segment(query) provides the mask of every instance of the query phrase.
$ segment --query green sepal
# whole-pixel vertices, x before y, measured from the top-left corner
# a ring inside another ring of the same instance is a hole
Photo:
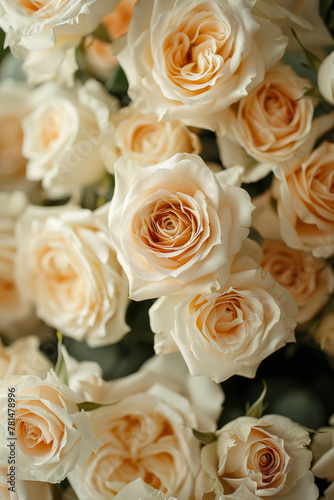
[[[294,29],[292,27],[291,29],[292,33],[302,49],[311,69],[317,73],[319,69],[320,65],[322,61],[313,53],[307,49],[303,45],[299,39]]]
[[[107,90],[112,93],[118,93],[127,92],[128,88],[128,82],[127,78],[123,69],[119,66],[112,74],[110,78],[107,80],[106,85]]]
[[[55,371],[61,383],[68,385],[68,376],[65,361],[62,354],[61,350],[61,346],[63,341],[63,335],[58,331],[57,330],[58,348],[58,357],[55,369]]]
[[[102,407],[110,406],[116,403],[105,404],[101,404],[93,402],[85,401],[86,402],[78,403],[77,406],[79,411],[83,410],[87,412],[92,411],[98,409]]]
[[[193,428],[191,428],[192,430],[192,432],[195,438],[205,444],[210,444],[216,441],[217,439],[217,437],[215,433],[211,432],[202,432],[197,430]]]
[[[245,415],[250,417],[257,418],[261,418],[267,405],[263,402],[267,392],[267,386],[265,381],[263,379],[263,384],[264,388],[260,396],[253,404],[253,405],[249,406],[249,402],[246,406],[246,411]]]
[[[94,38],[95,38],[106,43],[111,43],[111,40],[108,32],[105,26],[101,23],[95,30],[92,34]]]

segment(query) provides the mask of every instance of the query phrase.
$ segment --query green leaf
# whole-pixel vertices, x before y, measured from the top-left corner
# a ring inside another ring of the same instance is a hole
[[[110,406],[116,403],[105,404],[101,404],[93,402],[86,401],[78,404],[77,405],[79,411],[83,410],[87,412],[92,411],[98,409],[102,407]]]
[[[310,97],[319,99],[323,100],[323,98],[318,88],[316,87],[312,88],[310,88],[304,93],[303,97]]]
[[[127,92],[128,88],[128,81],[124,72],[122,68],[118,67],[112,74],[111,76],[106,83],[106,87],[108,91],[114,93],[118,93]]]
[[[311,69],[317,73],[319,68],[322,61],[313,53],[310,51],[305,47],[303,45],[299,39],[294,29],[292,27],[291,29],[292,33],[302,49]]]
[[[61,383],[68,385],[68,378],[66,366],[65,361],[62,355],[61,348],[63,338],[62,334],[58,331],[57,330],[58,346],[58,357],[55,369],[55,371]]]
[[[194,436],[195,438],[205,444],[209,444],[215,442],[217,439],[217,437],[215,433],[211,432],[202,432],[197,430],[193,428],[191,428]]]
[[[264,388],[259,398],[254,402],[252,406],[249,407],[249,402],[246,406],[246,411],[245,415],[251,417],[257,418],[261,418],[265,409],[267,405],[266,406],[263,402],[267,392],[267,386],[265,381],[263,379],[263,384]]]

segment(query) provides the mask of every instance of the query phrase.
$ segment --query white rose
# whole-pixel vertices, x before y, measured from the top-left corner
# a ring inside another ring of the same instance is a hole
[[[106,138],[102,151],[107,170],[112,173],[114,172],[114,163],[122,156],[145,165],[151,165],[159,163],[168,159],[177,153],[193,153],[198,154],[201,148],[198,136],[192,132],[179,121],[165,122],[159,122],[156,116],[152,114],[140,114],[133,106],[129,106],[120,110],[113,118],[114,128]]]
[[[164,494],[160,491],[153,488],[142,481],[142,479],[137,479],[126,486],[116,495],[115,500],[165,500],[166,498]],[[178,500],[173,497],[169,497],[169,500]]]
[[[63,0],[59,2],[36,2],[32,0],[3,0],[0,9],[0,26],[6,33],[5,45],[9,47],[16,56],[24,59],[28,58],[28,64],[27,68],[30,81],[39,83],[49,77],[53,67],[59,71],[65,70],[63,62],[64,58],[69,57],[68,51],[76,47],[83,36],[93,31],[104,15],[111,11],[113,7],[117,4],[117,0]],[[73,58],[69,77],[72,77],[76,67]],[[54,71],[53,77],[58,72]]]
[[[311,445],[311,449],[313,453],[315,463],[312,468],[312,471],[316,477],[326,480],[332,484],[325,490],[324,495],[325,500],[332,500],[334,493],[334,420],[334,416],[332,416],[329,422],[332,427],[325,427],[321,428],[314,434]]]
[[[252,378],[262,360],[287,343],[295,340],[294,336],[295,320],[297,313],[297,307],[291,296],[274,280],[270,274],[263,271],[250,257],[253,248],[248,245],[244,256],[239,257],[229,278],[221,289],[208,294],[192,293],[188,295],[174,295],[159,298],[149,311],[151,328],[155,335],[155,350],[157,354],[171,351],[175,345],[183,356],[192,375],[206,375],[216,382],[221,382],[236,374]]]
[[[304,46],[313,51],[325,47],[333,45],[333,38],[320,14],[320,4],[319,0],[301,0],[296,2],[295,0],[257,0],[255,5],[254,10],[259,16],[269,19],[280,27],[284,35],[289,38],[289,44],[286,51],[293,52],[300,52],[300,45],[292,34],[291,28],[294,28],[298,35]]]
[[[251,90],[248,95],[240,100],[235,108],[231,108],[227,113],[223,113],[221,119],[225,121],[227,134],[217,138],[221,159],[225,167],[230,167],[236,164],[245,166],[244,182],[254,182],[264,177],[274,168],[275,164],[285,162],[293,157],[310,136],[314,107],[314,102],[310,99],[301,99],[307,86],[311,87],[310,81],[304,78],[299,77],[290,66],[280,63],[266,73],[265,80]]]
[[[322,95],[327,102],[334,105],[334,50],[323,60],[319,68],[317,77],[318,87]]]
[[[18,223],[17,227],[18,247],[17,264],[17,277],[20,289],[26,298],[31,300],[36,307],[38,317],[68,336],[80,341],[84,340],[92,347],[106,345],[119,341],[129,329],[124,320],[128,302],[127,293],[127,281],[117,260],[108,233],[108,228],[106,224],[108,204],[93,212],[77,207],[70,206],[56,207],[29,207]]]
[[[153,1],[141,1],[136,3],[127,36],[127,45],[118,53],[118,58],[127,76],[129,83],[129,95],[142,112],[154,112],[159,118],[182,119],[188,124],[195,125],[205,128],[216,129],[215,119],[211,115],[227,107],[248,93],[251,88],[263,79],[265,71],[283,56],[287,41],[280,29],[266,19],[257,18],[253,15],[248,2],[244,0],[210,0],[198,2],[197,0],[175,0],[167,2]]]
[[[310,441],[308,432],[288,418],[276,415],[266,415],[260,419],[248,417],[241,417],[230,422],[217,432],[218,440],[211,444],[204,446],[201,457],[202,470],[197,483],[197,498],[209,499],[213,498],[212,493],[221,500],[236,499],[253,500],[265,498],[278,498],[282,500],[298,499],[313,500],[318,499],[318,491],[314,483],[314,476],[309,470],[311,463],[312,453],[306,448]]]
[[[0,378],[4,378],[13,375],[36,375],[42,378],[46,377],[48,371],[52,367],[52,363],[42,353],[39,349],[40,340],[34,336],[29,336],[29,337],[18,339],[12,343],[7,347],[3,346],[0,340]]]
[[[16,270],[17,241],[15,237],[15,225],[18,219],[25,210],[27,203],[27,199],[24,192],[16,191],[11,194],[7,193],[0,193],[0,331],[6,333],[16,329],[20,329],[24,323],[27,325],[34,322],[35,316],[29,302],[20,291],[17,283]]]
[[[217,288],[227,279],[233,257],[239,250],[243,241],[247,236],[251,220],[252,205],[248,194],[243,189],[225,184],[220,185],[218,179],[210,170],[199,156],[187,154],[177,154],[165,162],[149,167],[139,168],[138,164],[121,159],[115,164],[116,180],[115,192],[110,206],[109,223],[111,230],[111,237],[117,249],[118,258],[129,279],[130,289],[130,298],[141,300],[169,294],[178,290],[202,286],[208,291],[213,287]]]
[[[79,412],[77,405],[83,401],[65,385],[61,383],[52,369],[48,374],[46,379],[42,380],[36,376],[14,376],[0,380],[1,436],[7,436],[8,408],[8,394],[9,388],[15,388],[15,411],[16,463],[20,479],[44,481],[54,483],[61,481],[79,462],[84,462],[92,452],[96,452],[100,444],[93,434],[85,412]]]
[[[105,172],[105,168],[100,155],[100,148],[102,143],[104,131],[108,129],[108,122],[110,114],[118,109],[118,103],[116,99],[112,98],[98,82],[89,79],[84,85],[71,91],[50,84],[40,87],[38,91],[43,99],[39,106],[23,121],[24,136],[22,153],[28,159],[27,170],[27,178],[36,181],[42,180],[43,187],[55,194],[69,193],[75,189],[89,185],[100,180]]]
[[[330,265],[325,265],[323,261],[315,258],[308,252],[289,248],[283,241],[264,240],[263,245],[263,258],[261,262],[261,266],[264,270],[269,272],[277,282],[289,291],[297,303],[299,310],[297,319],[297,323],[301,324],[313,318],[327,302],[334,288],[334,276]]]
[[[119,380],[109,382],[97,381],[96,385],[87,383],[83,384],[89,397],[94,401],[115,404],[100,408],[89,413],[90,422],[94,431],[103,444],[97,454],[92,454],[87,462],[77,467],[69,475],[69,480],[80,500],[100,500],[113,499],[126,485],[139,477],[146,483],[165,494],[167,498],[174,496],[180,500],[192,500],[194,484],[199,468],[199,454],[200,444],[193,436],[190,427],[203,428],[214,431],[222,400],[222,393],[220,388],[204,377],[194,378],[190,377],[180,355],[169,355],[168,360],[153,359],[146,363],[139,372]]]

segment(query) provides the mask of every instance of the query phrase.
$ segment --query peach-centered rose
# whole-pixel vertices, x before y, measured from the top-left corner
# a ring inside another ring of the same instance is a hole
[[[215,123],[209,116],[227,107],[241,98],[257,83],[263,79],[265,70],[282,57],[287,41],[278,27],[266,20],[254,17],[246,1],[218,0],[176,0],[166,3],[156,0],[152,2],[142,1],[136,3],[128,31],[127,44],[117,56],[128,77],[130,96],[142,112],[155,112],[159,117],[166,116],[171,119],[185,119],[187,123],[215,129]]]
[[[218,438],[217,442],[204,446],[201,457],[202,471],[199,476],[196,491],[197,497],[206,500],[213,498],[213,492],[216,499],[247,499],[278,498],[282,500],[294,499],[315,500],[318,496],[318,491],[314,483],[314,475],[308,470],[311,464],[312,454],[306,447],[310,441],[308,432],[288,418],[276,415],[267,415],[260,419],[249,417],[241,417],[230,422],[217,432]]]
[[[190,427],[202,428],[214,431],[222,400],[222,392],[220,387],[204,377],[191,378],[181,357],[177,353],[164,357],[153,357],[137,373],[108,383],[100,380],[82,385],[87,399],[99,402],[113,402],[112,406],[100,408],[89,413],[89,418],[94,431],[103,444],[96,454],[92,454],[85,463],[75,468],[69,475],[70,482],[80,500],[112,500],[128,484],[138,478],[170,498],[174,496],[183,500],[192,500],[195,479],[199,469],[199,454],[200,444],[193,436]]]
[[[207,294],[173,295],[159,298],[149,311],[151,327],[155,335],[155,350],[157,354],[169,352],[178,348],[185,360],[192,375],[205,375],[217,382],[221,382],[236,374],[253,378],[261,361],[288,342],[294,341],[295,319],[297,315],[297,307],[291,296],[271,276],[253,263],[253,269],[243,265],[240,257],[237,272],[232,272],[228,280],[221,289]]]
[[[315,257],[329,258],[334,252],[334,180],[333,173],[334,151],[334,144],[324,141],[312,153],[302,160],[292,173],[285,175],[282,168],[278,174],[280,179],[274,186],[274,194],[277,198],[277,206],[280,223],[281,236],[289,247],[311,251]]]
[[[134,7],[136,0],[120,0],[115,7],[110,13],[103,17],[101,21],[107,30],[111,39],[115,39],[127,33],[132,15]]]
[[[299,308],[297,323],[303,323],[313,318],[327,302],[333,290],[334,284],[334,278],[332,269],[329,265],[325,266],[323,261],[315,258],[308,252],[293,249],[286,246],[284,242],[271,240],[264,240],[263,247],[263,258],[261,262],[262,268],[269,272],[277,282],[289,291],[295,300]]]
[[[114,163],[122,156],[145,165],[153,165],[168,159],[177,153],[199,153],[201,148],[199,139],[197,135],[191,131],[179,121],[165,122],[159,122],[156,116],[152,114],[141,114],[133,107],[127,107],[122,109],[113,116],[114,128],[107,137],[102,149],[102,154],[107,169],[110,173],[114,171]]]
[[[217,139],[223,163],[226,167],[233,166],[239,160],[240,164],[248,166],[245,177],[250,176],[249,180],[253,181],[265,176],[276,163],[291,159],[296,151],[304,144],[310,134],[314,108],[314,102],[310,99],[301,99],[305,91],[305,87],[312,86],[309,81],[298,76],[290,66],[280,63],[266,73],[265,80],[251,90],[247,96],[240,100],[236,109],[222,115],[222,119],[227,120],[227,135]],[[268,166],[254,164],[244,153],[245,160],[237,159],[235,149],[241,146],[251,158]]]
[[[15,376],[2,379],[0,386],[2,421],[1,427],[2,436],[7,436],[7,410],[8,388],[15,388],[15,424],[16,450],[17,454],[16,465],[20,479],[44,481],[54,483],[61,481],[78,462],[86,460],[92,451],[97,451],[99,444],[92,432],[86,414],[78,411],[77,404],[83,401],[65,385],[61,383],[52,369],[44,380],[36,376]]]
[[[93,212],[76,207],[66,206],[57,208],[29,207],[19,222],[17,228],[19,250],[17,258],[18,266],[17,276],[20,289],[26,298],[36,306],[38,317],[67,335],[79,341],[84,340],[92,347],[110,344],[119,341],[129,329],[124,320],[128,302],[127,293],[127,281],[118,262],[108,235],[107,216],[108,204]]]
[[[202,285],[209,291],[213,285],[217,287],[227,279],[232,259],[247,236],[251,219],[252,205],[249,197],[244,189],[224,184],[220,185],[218,179],[210,170],[198,155],[178,154],[164,162],[150,167],[138,168],[137,164],[120,160],[115,164],[116,178],[115,193],[110,206],[109,221],[112,239],[117,249],[118,257],[128,277],[130,286],[130,297],[139,300],[170,294],[187,286]]]

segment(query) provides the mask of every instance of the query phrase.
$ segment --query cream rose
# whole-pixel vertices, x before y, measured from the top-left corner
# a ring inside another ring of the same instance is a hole
[[[167,498],[175,497],[181,500],[192,500],[194,484],[199,468],[199,454],[200,444],[193,436],[190,427],[215,429],[215,422],[218,416],[222,399],[221,389],[206,378],[191,379],[181,358],[177,355],[172,355],[166,360],[152,359],[139,372],[119,380],[85,385],[86,395],[95,401],[114,402],[113,406],[100,408],[89,413],[90,424],[103,444],[97,454],[92,454],[85,464],[76,467],[69,475],[69,480],[79,499],[84,500],[113,499],[129,483],[138,478],[165,494]]]
[[[52,366],[51,362],[46,357],[39,349],[40,340],[35,336],[29,336],[29,337],[18,339],[12,343],[7,347],[3,346],[0,340],[0,378],[4,378],[13,375],[36,375],[42,378],[46,377],[48,371]]]
[[[61,384],[55,373],[51,370],[48,374],[46,379],[42,380],[36,376],[15,376],[3,379],[0,381],[1,429],[2,436],[7,436],[7,430],[8,388],[15,388],[15,428],[18,476],[25,480],[36,480],[54,483],[61,481],[79,462],[84,462],[92,452],[96,452],[100,444],[93,434],[86,414],[83,411],[79,412],[77,406],[82,400],[65,385]]]
[[[327,102],[334,105],[334,50],[323,60],[319,68],[317,77],[318,87],[322,95]]]
[[[142,1],[136,3],[128,32],[126,46],[121,49],[118,56],[121,65],[125,71],[129,82],[129,95],[143,113],[154,112],[159,118],[182,119],[188,124],[216,130],[216,125],[213,114],[227,107],[248,93],[253,86],[262,81],[266,70],[283,56],[287,41],[282,35],[281,30],[267,20],[253,15],[248,3],[244,0],[204,0],[199,2],[195,0],[175,0],[166,3],[155,0],[154,2]]]
[[[314,108],[314,102],[310,99],[301,99],[307,87],[311,87],[309,80],[299,77],[290,66],[280,63],[266,73],[265,80],[251,90],[248,95],[240,100],[236,108],[222,114],[222,119],[226,121],[227,135],[217,138],[222,162],[227,168],[236,164],[246,166],[244,181],[253,182],[262,178],[270,172],[276,163],[280,163],[291,159],[299,148],[306,142],[310,134]]]
[[[275,183],[273,192],[277,200],[277,207],[280,224],[281,236],[289,247],[311,251],[314,256],[326,258],[334,254],[334,203],[333,178],[334,144],[325,141],[308,155],[298,162],[294,170],[290,173],[285,174],[283,167],[277,174],[280,180]]]
[[[138,168],[138,164],[120,159],[115,165],[116,179],[115,193],[110,205],[109,222],[111,237],[117,249],[118,258],[128,277],[130,288],[130,299],[141,300],[169,294],[178,290],[201,286],[208,291],[213,287],[217,288],[228,278],[232,258],[241,247],[242,242],[247,236],[251,220],[252,205],[248,194],[243,189],[225,184],[219,185],[218,179],[198,156],[187,154],[178,154],[164,162],[150,167]]]
[[[314,434],[311,445],[311,449],[313,453],[315,463],[312,468],[312,471],[316,477],[326,480],[332,484],[324,491],[324,500],[332,500],[334,493],[334,414],[330,419],[329,423],[332,427],[324,427],[319,429],[317,433]]]
[[[117,0],[63,0],[59,1],[37,0],[5,0],[1,3],[0,12],[0,26],[6,33],[5,45],[9,46],[14,55],[27,60],[26,68],[31,82],[38,83],[45,81],[51,76],[56,77],[60,72],[70,73],[65,77],[70,83],[76,69],[74,50],[83,36],[93,31],[104,15],[111,11],[113,7],[117,4]]]
[[[34,321],[35,317],[33,310],[28,301],[20,291],[17,283],[16,270],[17,241],[15,235],[15,226],[18,219],[24,211],[27,205],[27,196],[22,192],[16,191],[11,194],[7,193],[0,193],[0,332],[7,333],[17,329],[21,329],[24,323],[28,326]]]
[[[328,313],[322,317],[313,335],[314,339],[319,343],[320,347],[329,357],[334,358],[334,313]]]
[[[17,261],[18,265],[17,276],[19,286],[26,299],[31,301],[36,307],[38,317],[67,335],[79,341],[85,340],[91,347],[106,345],[119,341],[129,329],[124,320],[128,302],[127,293],[127,281],[117,260],[108,235],[107,218],[108,204],[93,212],[78,207],[66,206],[56,208],[46,207],[29,207],[17,225],[18,248]]]
[[[204,446],[201,456],[202,471],[197,482],[197,498],[209,499],[213,498],[213,492],[217,499],[225,500],[232,499],[245,499],[279,498],[283,500],[297,499],[314,500],[318,499],[318,491],[314,483],[314,475],[308,470],[311,464],[312,454],[306,447],[310,441],[308,432],[288,418],[276,415],[266,415],[260,419],[248,417],[241,417],[228,423],[217,432],[217,442]]]
[[[263,244],[263,258],[261,262],[261,267],[270,273],[277,282],[289,291],[297,303],[299,310],[297,319],[297,323],[301,324],[313,318],[321,309],[325,305],[334,289],[334,278],[332,269],[329,265],[325,266],[323,261],[315,258],[308,252],[292,249],[288,247],[281,241],[265,240]]]
[[[169,159],[176,153],[193,153],[198,154],[201,148],[198,136],[192,132],[179,121],[165,122],[159,122],[156,116],[152,114],[140,114],[134,107],[130,106],[122,109],[113,116],[113,120],[114,128],[108,135],[102,147],[102,154],[107,170],[112,173],[114,172],[114,163],[122,156],[145,165],[153,165]]]
[[[192,293],[188,295],[173,295],[159,298],[149,310],[151,328],[155,335],[155,350],[157,354],[169,352],[176,348],[181,352],[192,375],[206,375],[216,382],[221,382],[236,374],[252,378],[262,360],[287,343],[294,341],[295,319],[297,315],[297,307],[291,296],[274,280],[270,274],[263,271],[251,258],[251,254],[259,251],[248,241],[242,255],[238,256],[230,277],[221,289],[208,294]]]
[[[27,170],[27,179],[41,181],[44,188],[54,194],[70,193],[74,189],[89,185],[100,180],[105,172],[105,168],[100,153],[104,133],[108,128],[108,122],[110,114],[118,109],[118,102],[107,93],[99,83],[89,79],[84,85],[72,91],[50,84],[40,87],[38,91],[43,99],[39,106],[23,121],[24,136],[22,153],[28,159]]]

